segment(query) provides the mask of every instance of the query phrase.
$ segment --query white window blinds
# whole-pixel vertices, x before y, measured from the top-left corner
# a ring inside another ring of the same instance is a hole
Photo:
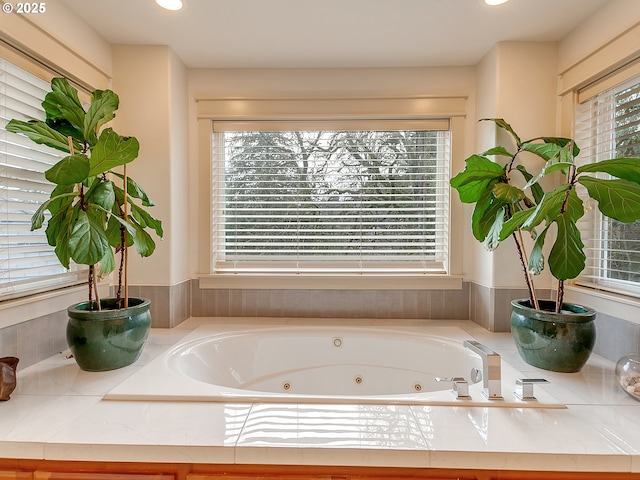
[[[50,87],[48,83],[5,60],[0,59],[0,301],[80,282],[77,272],[67,272],[59,264],[52,247],[48,245],[44,230],[30,231],[31,216],[42,202],[47,199],[53,186],[45,180],[43,172],[63,156],[61,152],[36,144],[25,137],[5,131],[5,126],[11,118],[23,120],[44,119],[41,103]]]
[[[243,128],[230,122],[214,126],[214,266],[214,272],[351,273],[405,272],[409,273],[446,272],[447,267],[450,135],[448,129],[376,130],[339,130],[317,129],[318,123],[298,122],[296,130],[290,130],[290,123],[266,122],[260,130]],[[408,128],[411,121],[397,124]]]
[[[630,80],[601,92],[578,105],[576,117],[576,141],[581,148],[580,159],[582,163],[604,160],[617,157],[640,157],[640,75]],[[594,205],[587,205],[588,210],[580,225],[587,253],[587,266],[582,275],[577,279],[579,283],[625,294],[640,295],[640,221],[627,224],[604,218]]]

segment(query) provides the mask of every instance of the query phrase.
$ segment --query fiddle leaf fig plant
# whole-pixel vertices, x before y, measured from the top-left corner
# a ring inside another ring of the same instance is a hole
[[[119,105],[119,97],[112,90],[95,90],[91,96],[91,102],[85,110],[74,87],[65,78],[53,78],[50,91],[42,103],[46,116],[44,121],[25,121],[14,119],[7,124],[6,130],[23,135],[35,142],[65,152],[65,156],[45,172],[45,178],[55,185],[49,199],[41,204],[32,217],[31,230],[45,228],[46,236],[62,266],[69,269],[72,262],[89,266],[89,307],[101,308],[96,286],[97,277],[110,273],[116,269],[115,253],[120,252],[116,301],[117,308],[127,307],[127,295],[125,282],[127,265],[126,258],[128,246],[134,246],[141,256],[149,256],[154,252],[155,242],[148,231],[153,231],[159,238],[163,236],[162,223],[144,209],[154,204],[139,184],[126,174],[126,165],[137,158],[139,151],[139,141],[134,137],[121,136],[105,124],[114,119]],[[123,173],[113,170],[123,166]]]
[[[591,199],[595,200],[603,216],[626,223],[640,219],[640,158],[618,158],[577,166],[575,160],[580,151],[573,139],[558,137],[538,137],[523,141],[506,121],[500,118],[487,118],[480,121],[490,121],[510,134],[515,144],[515,151],[499,145],[479,155],[475,154],[466,159],[464,170],[450,180],[451,186],[456,189],[462,202],[475,204],[471,220],[473,236],[492,251],[510,237],[514,240],[529,292],[530,305],[539,309],[533,278],[548,265],[551,274],[558,282],[556,304],[556,311],[560,311],[563,301],[565,280],[576,278],[585,268],[586,256],[577,222],[584,214],[584,205],[576,190],[578,184],[582,185]],[[543,162],[539,171],[531,174],[519,160],[525,151],[540,158]],[[540,181],[547,176],[555,188],[545,191]],[[527,252],[524,234],[531,236],[532,245]],[[554,238],[548,255],[544,247],[546,240]],[[506,161],[501,163],[492,161],[488,156],[505,157]]]

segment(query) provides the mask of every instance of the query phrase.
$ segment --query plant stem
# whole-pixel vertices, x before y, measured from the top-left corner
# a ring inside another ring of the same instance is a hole
[[[89,310],[93,310],[93,301],[92,303],[93,295],[93,265],[89,265],[88,280],[88,287],[89,291],[88,292]]]
[[[125,229],[123,229],[123,248],[122,253],[124,264],[124,308],[128,308],[128,262],[127,233]],[[123,167],[123,176],[124,198],[124,220],[128,222],[128,199],[127,176],[127,168],[126,163]]]
[[[120,228],[120,234],[121,252],[120,263],[118,271],[118,287],[116,295],[116,302],[117,308],[123,308],[122,301],[122,286],[123,282],[122,280],[123,276],[124,262],[124,256],[122,252],[124,251],[124,245],[126,241],[125,233],[125,229],[122,225]]]
[[[572,188],[573,189],[576,181],[577,175],[577,171],[575,165],[571,165],[568,169],[567,174],[567,183],[569,184],[569,188],[566,190],[560,212],[563,216],[566,212],[567,208]],[[557,296],[555,306],[555,312],[558,313],[560,312],[562,307],[564,295],[564,280],[558,278],[558,285]],[[573,142],[571,142],[571,149],[573,145]]]
[[[518,230],[520,237],[519,239],[515,232],[512,234],[516,245],[517,250],[521,265],[524,271],[526,284],[529,292],[529,297],[530,305],[534,306],[535,309],[539,309],[539,305],[536,293],[534,287],[530,272],[528,271],[526,257],[523,245],[523,241],[520,230]]]
[[[94,271],[93,286],[96,300],[97,310],[100,311],[101,309],[101,303],[98,288],[97,282],[95,278],[95,268],[94,266]]]
[[[555,308],[555,312],[558,313],[561,311],[562,303],[563,305],[564,289],[564,281],[562,280],[558,280],[558,290]]]

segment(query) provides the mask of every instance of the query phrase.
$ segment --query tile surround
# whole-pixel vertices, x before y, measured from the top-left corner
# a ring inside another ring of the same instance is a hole
[[[154,328],[174,328],[189,317],[260,317],[283,318],[342,318],[387,320],[396,319],[419,320],[470,320],[492,332],[508,332],[510,321],[510,299],[526,297],[526,291],[521,289],[493,289],[469,282],[463,282],[462,290],[293,290],[264,289],[259,290],[219,289],[199,289],[198,280],[194,279],[174,286],[130,286],[130,295],[152,299],[151,310]],[[0,356],[16,356],[20,358],[20,368],[24,368],[57,353],[66,350],[65,328],[67,319],[65,310],[0,329]],[[627,353],[640,351],[640,324],[633,323],[605,314],[599,314],[596,321],[597,335],[595,353],[614,361]],[[551,291],[540,292],[541,298],[551,298]]]
[[[192,280],[191,316],[244,317],[254,317],[337,318],[362,318],[385,319],[401,318],[412,319],[469,319],[470,301],[469,294],[470,284],[464,281],[462,290],[283,290],[277,289],[249,290],[227,289],[200,289],[197,280]]]

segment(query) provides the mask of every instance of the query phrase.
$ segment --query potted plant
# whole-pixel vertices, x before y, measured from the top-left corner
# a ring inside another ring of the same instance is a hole
[[[519,263],[523,271],[529,294],[527,299],[512,301],[511,329],[520,354],[527,363],[550,370],[565,372],[579,371],[587,361],[595,343],[595,311],[588,307],[564,302],[564,281],[576,278],[585,267],[586,257],[577,223],[584,213],[583,203],[576,190],[577,185],[584,187],[587,195],[596,201],[603,216],[623,222],[630,222],[640,219],[640,158],[618,158],[577,166],[574,161],[580,150],[573,139],[558,137],[538,137],[523,141],[508,123],[499,118],[487,118],[480,121],[492,121],[511,136],[515,144],[515,152],[503,146],[497,146],[479,155],[475,154],[465,160],[465,169],[450,180],[450,185],[458,191],[461,202],[475,204],[471,224],[474,237],[492,251],[509,237],[515,242]],[[556,301],[537,299],[533,278],[545,268],[545,262],[557,283]],[[531,174],[520,160],[525,152],[535,155],[544,161],[539,171]],[[507,162],[495,163],[488,156],[505,157]],[[541,182],[544,177],[553,186],[545,191]],[[552,239],[552,244],[548,254],[544,242]],[[525,242],[525,233],[531,237],[531,242]],[[598,178],[606,174],[610,178]]]
[[[162,237],[162,224],[144,209],[154,205],[140,185],[126,174],[126,165],[138,157],[139,143],[135,137],[124,137],[105,125],[114,118],[119,104],[119,97],[111,90],[95,90],[91,96],[91,102],[85,110],[76,91],[65,78],[53,78],[50,90],[42,104],[46,114],[46,121],[31,121],[11,120],[6,127],[8,131],[24,135],[33,141],[65,152],[66,156],[45,172],[46,179],[55,185],[49,198],[33,214],[31,230],[46,227],[46,236],[62,266],[68,269],[72,261],[77,264],[88,265],[88,301],[68,307],[67,342],[76,361],[82,369],[92,371],[110,370],[131,364],[139,357],[150,328],[149,299],[129,298],[127,292],[127,254],[129,246],[135,246],[138,253],[146,257],[153,253],[156,244],[147,229]],[[117,286],[114,298],[100,299],[98,295],[97,279],[117,269]]]

